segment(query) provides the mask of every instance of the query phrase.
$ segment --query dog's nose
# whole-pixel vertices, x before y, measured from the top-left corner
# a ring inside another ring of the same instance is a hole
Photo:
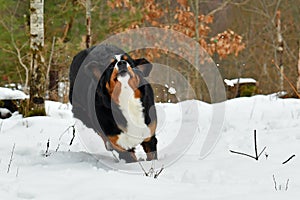
[[[125,71],[127,71],[127,62],[125,61],[119,61],[117,64],[118,68],[120,72]]]

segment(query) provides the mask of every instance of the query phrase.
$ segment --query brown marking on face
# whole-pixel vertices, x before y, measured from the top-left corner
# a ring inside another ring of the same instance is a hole
[[[127,55],[123,55],[123,60],[127,61],[128,60],[128,56]]]
[[[121,83],[118,81],[117,81],[111,95],[111,99],[117,104],[119,104],[119,98],[121,91]]]
[[[115,103],[119,104],[119,97],[121,90],[121,84],[122,83],[118,82],[117,78],[118,70],[114,68],[110,78],[109,82],[106,83],[106,87],[112,100],[114,100]]]
[[[110,141],[112,145],[112,146],[114,149],[115,150],[118,152],[122,152],[127,151],[118,144],[117,143],[117,142],[119,138],[119,136],[117,135],[115,136],[108,136],[108,138]]]

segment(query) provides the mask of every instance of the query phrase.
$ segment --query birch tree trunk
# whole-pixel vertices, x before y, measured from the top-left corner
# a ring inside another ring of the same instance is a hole
[[[298,55],[298,71],[297,86],[297,91],[299,95],[300,93],[300,41],[299,44],[299,48],[298,52],[299,50]]]
[[[30,42],[31,56],[30,77],[29,84],[30,88],[30,92],[29,109],[27,115],[45,115],[44,97],[45,91],[45,61],[42,53],[44,45],[44,21],[43,17],[44,13],[44,0],[30,0]]]
[[[91,34],[91,0],[86,0],[86,6],[85,4],[86,10],[86,27],[87,31],[86,40],[86,48],[92,47],[91,46],[92,41]]]
[[[279,55],[279,59],[280,75],[280,91],[283,91],[284,87],[284,79],[283,74],[284,74],[283,57],[284,46],[283,43],[283,39],[281,31],[281,12],[278,10],[276,14],[276,18],[277,20],[276,22],[277,38],[278,45],[277,50]]]

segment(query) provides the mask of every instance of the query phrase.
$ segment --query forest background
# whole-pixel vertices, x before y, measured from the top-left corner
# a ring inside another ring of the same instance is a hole
[[[293,87],[300,89],[300,84],[297,88],[297,79],[300,73],[299,55],[300,9],[300,0],[167,0],[163,1],[147,0],[113,0],[109,1],[99,0],[45,0],[44,5],[44,46],[42,51],[45,62],[44,78],[47,91],[47,98],[54,100],[59,100],[58,85],[68,81],[69,67],[73,57],[81,50],[89,46],[96,45],[110,36],[131,29],[137,29],[143,27],[157,27],[170,29],[181,32],[197,41],[211,55],[224,79],[243,77],[250,77],[257,80],[257,93],[268,94],[284,90],[288,92],[288,96],[296,97],[297,93]],[[28,0],[0,0],[0,11],[1,15],[0,24],[0,86],[12,83],[19,83],[26,89],[30,71],[31,56],[30,47],[30,12]],[[196,92],[197,98],[209,102],[210,98],[204,82],[201,78],[201,74],[192,71],[192,67],[184,60],[163,51],[145,51],[143,52],[133,52],[133,56],[141,55],[154,62],[165,64],[172,67],[186,77]],[[161,88],[162,92],[157,92],[157,101],[163,101],[166,92],[165,88]],[[166,77],[166,86],[171,87],[174,82],[171,77]],[[88,32],[87,19],[90,13],[90,36]],[[67,102],[67,90],[65,96],[60,99]]]

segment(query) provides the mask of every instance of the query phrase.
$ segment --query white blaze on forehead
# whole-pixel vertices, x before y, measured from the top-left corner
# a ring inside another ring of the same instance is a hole
[[[115,55],[116,60],[119,62],[121,59],[122,54],[118,54],[120,55]]]
[[[118,71],[119,69],[119,68],[117,64],[118,64],[118,63],[121,59],[122,54],[118,54],[120,55],[115,55],[115,59],[118,61],[115,63],[114,69],[115,67]]]

